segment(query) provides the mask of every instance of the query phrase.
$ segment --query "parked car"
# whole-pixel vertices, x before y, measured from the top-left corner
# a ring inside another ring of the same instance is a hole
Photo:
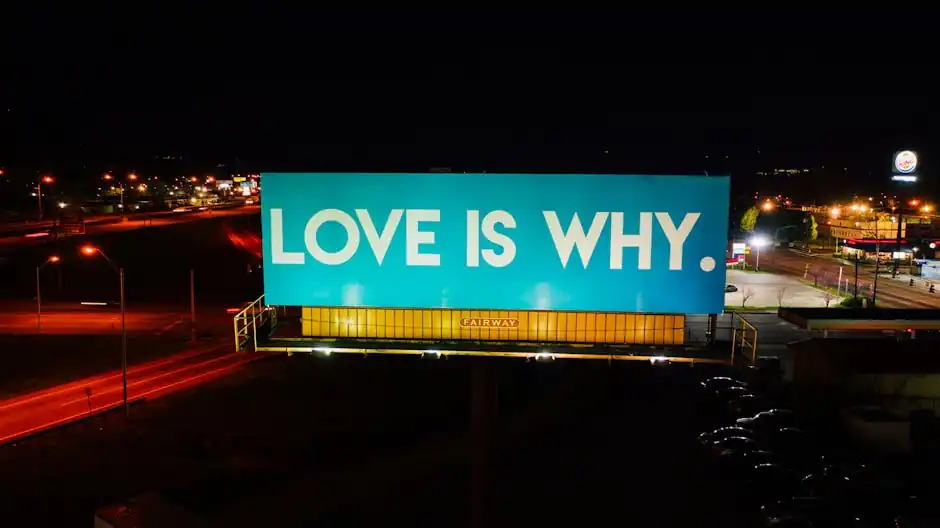
[[[774,430],[795,425],[795,418],[791,410],[775,408],[768,410],[762,411],[749,418],[740,418],[736,420],[736,425],[749,429],[756,430]]]
[[[756,435],[752,431],[738,426],[728,426],[719,428],[712,431],[706,432],[699,435],[699,442],[704,445],[710,445],[725,438],[736,437],[752,438]]]

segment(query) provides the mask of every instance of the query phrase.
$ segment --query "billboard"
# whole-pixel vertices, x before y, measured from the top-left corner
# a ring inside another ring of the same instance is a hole
[[[511,310],[578,310],[649,313],[721,313],[724,303],[724,261],[727,244],[729,177],[623,175],[490,174],[263,173],[262,210],[264,285],[268,305]]]

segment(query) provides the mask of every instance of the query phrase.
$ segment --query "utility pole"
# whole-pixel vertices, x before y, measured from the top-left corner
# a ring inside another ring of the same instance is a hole
[[[191,340],[194,344],[196,341],[196,322],[195,299],[195,286],[194,269],[190,269],[190,298],[191,320]]]
[[[875,215],[875,228],[876,254],[876,259],[874,273],[873,286],[871,302],[872,307],[875,307],[878,282],[878,278],[880,258],[880,241],[878,229],[879,217],[877,213]]]
[[[902,233],[903,211],[904,201],[902,200],[899,204],[898,209],[897,220],[896,243],[896,255],[894,268],[892,272],[892,276],[893,278],[897,276],[900,264],[900,257],[902,250]]]
[[[855,258],[855,267],[854,290],[854,297],[857,301],[858,297],[858,282],[859,260],[859,255],[856,249]]]

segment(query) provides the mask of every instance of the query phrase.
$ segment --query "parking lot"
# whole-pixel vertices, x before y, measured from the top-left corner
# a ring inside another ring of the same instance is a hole
[[[758,272],[728,269],[726,282],[736,287],[737,291],[725,293],[725,305],[731,307],[756,307],[777,308],[781,306],[786,307],[814,307],[821,308],[826,307],[827,296],[830,308],[839,304],[840,298],[804,283],[795,277],[765,272]]]

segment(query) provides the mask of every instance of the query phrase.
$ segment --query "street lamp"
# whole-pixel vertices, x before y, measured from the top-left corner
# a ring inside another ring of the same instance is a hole
[[[37,199],[38,203],[39,219],[42,220],[43,214],[42,194],[41,187],[43,183],[48,184],[54,183],[54,179],[50,176],[46,175],[41,178],[37,183]]]
[[[118,267],[100,248],[90,245],[84,245],[80,250],[83,255],[87,257],[92,257],[96,255],[101,255],[105,260],[119,275],[120,289],[121,331],[122,379],[123,389],[123,403],[125,416],[129,415],[127,384],[127,346],[125,297],[124,271],[123,267]]]
[[[40,279],[40,271],[47,265],[53,263],[59,263],[61,259],[57,256],[50,256],[46,261],[36,267],[36,291],[37,313],[37,329],[41,334],[41,302]]]
[[[760,253],[760,249],[765,246],[769,244],[769,240],[766,237],[759,235],[753,237],[750,241],[751,245],[757,248],[755,268],[759,270]]]

